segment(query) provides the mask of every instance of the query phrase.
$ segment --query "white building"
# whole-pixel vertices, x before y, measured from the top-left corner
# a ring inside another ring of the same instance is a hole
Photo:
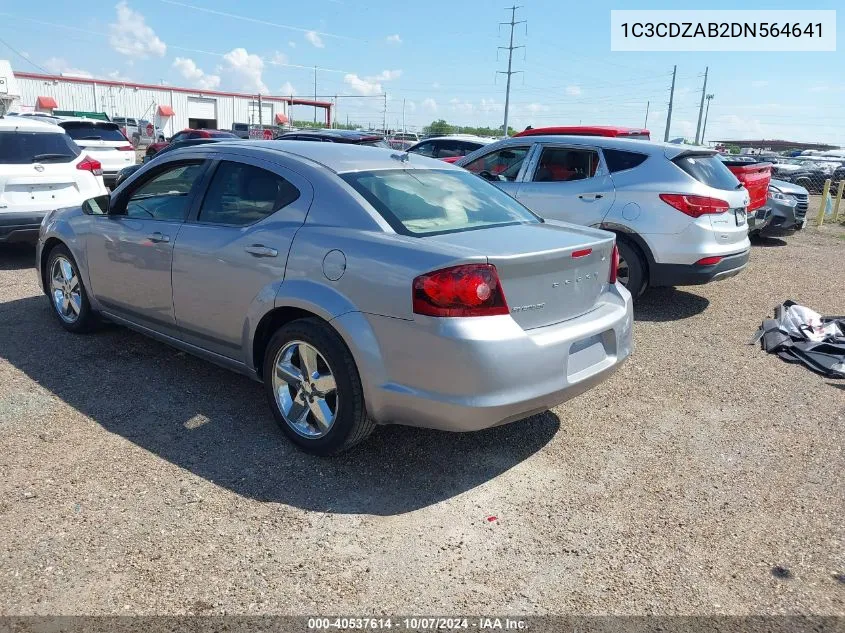
[[[110,117],[121,116],[151,121],[169,137],[176,132],[186,128],[231,129],[234,123],[263,124],[283,124],[288,122],[291,104],[324,108],[327,127],[331,124],[331,103],[284,96],[261,95],[260,104],[258,95],[195,89],[163,85],[142,84],[62,75],[56,76],[14,71],[20,97],[11,105],[11,111],[39,111],[48,113],[66,111],[104,112]]]

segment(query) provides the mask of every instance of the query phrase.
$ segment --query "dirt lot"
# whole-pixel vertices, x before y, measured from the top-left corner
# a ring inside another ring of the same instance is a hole
[[[845,387],[745,344],[774,304],[791,297],[824,313],[844,313],[845,229],[827,227],[754,247],[750,268],[739,277],[696,289],[649,291],[637,309],[636,354],[610,381],[545,415],[481,433],[456,435],[395,427],[380,429],[366,445],[339,459],[312,458],[291,449],[275,426],[259,385],[118,327],[85,337],[60,330],[35,282],[31,249],[0,251],[0,610],[3,614],[164,613],[629,613],[702,614],[792,613],[845,614],[845,480]]]

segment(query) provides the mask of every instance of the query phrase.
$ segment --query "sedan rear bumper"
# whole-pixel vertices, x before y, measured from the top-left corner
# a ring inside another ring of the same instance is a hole
[[[383,353],[378,359],[380,374],[384,379],[371,382],[373,374],[360,366],[369,415],[381,424],[401,424],[453,431],[474,431],[524,418],[557,405],[589,389],[612,374],[631,353],[633,314],[630,294],[623,288],[614,286],[602,295],[602,300],[593,311],[565,322],[525,331],[509,316],[444,319],[421,317],[414,321],[369,315],[367,320]]]
[[[706,266],[698,265],[652,263],[650,273],[650,285],[655,287],[668,286],[678,286],[699,285],[734,276],[746,268],[750,255],[750,248],[742,252],[724,256],[718,264]]]
[[[39,229],[46,212],[40,212],[14,213],[0,213],[0,243],[25,242],[34,243],[38,240]]]

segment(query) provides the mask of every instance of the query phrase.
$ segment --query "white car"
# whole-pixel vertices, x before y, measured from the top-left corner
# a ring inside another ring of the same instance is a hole
[[[91,119],[65,119],[57,123],[87,155],[101,162],[104,182],[108,187],[114,188],[118,172],[124,168],[136,164],[136,158],[135,149],[130,142],[123,134],[116,123]]]
[[[60,208],[78,206],[87,199],[107,194],[103,181],[100,162],[85,154],[59,126],[32,118],[0,117],[0,243],[37,240],[40,224],[47,212]]]

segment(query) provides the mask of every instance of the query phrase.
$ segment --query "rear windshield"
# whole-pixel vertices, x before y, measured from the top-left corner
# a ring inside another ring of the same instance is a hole
[[[208,130],[208,136],[214,138],[238,138],[237,135],[230,132],[218,131],[212,130]]]
[[[47,163],[64,163],[73,161],[80,153],[79,149],[66,134],[54,133],[9,131],[11,132],[0,132],[0,164],[25,164],[38,162]]]
[[[375,147],[386,148],[390,149],[391,147],[387,142],[381,139],[377,139],[379,140],[366,141],[358,144],[365,146],[370,146]]]
[[[72,139],[82,141],[88,140],[105,141],[114,141],[127,142],[127,140],[120,131],[117,125],[98,125],[87,123],[68,122],[61,125],[66,132]]]
[[[343,174],[342,178],[364,197],[397,232],[410,235],[429,235],[511,224],[540,222],[539,218],[501,190],[470,172],[439,170],[409,170],[397,169]]]
[[[736,178],[717,156],[709,155],[685,155],[674,159],[674,163],[694,179],[713,188],[724,190],[733,190],[738,188],[739,182]]]

